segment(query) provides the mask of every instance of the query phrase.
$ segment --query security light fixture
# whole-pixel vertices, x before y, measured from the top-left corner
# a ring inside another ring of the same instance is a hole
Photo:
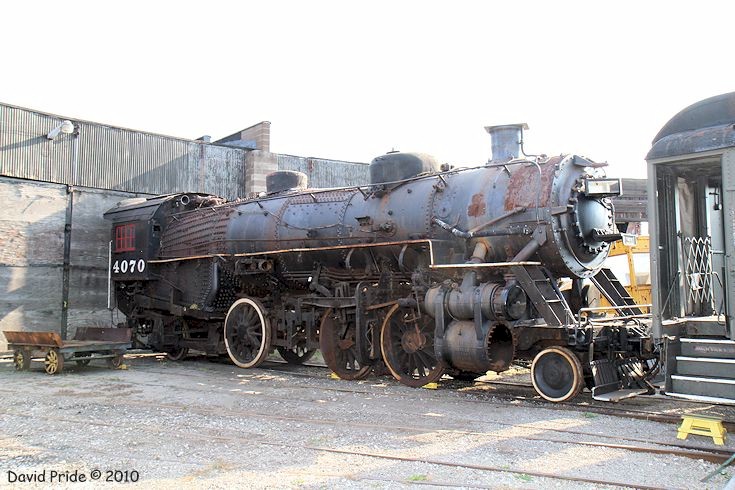
[[[49,132],[46,136],[49,140],[54,140],[58,135],[62,133],[67,134],[72,134],[75,129],[74,124],[68,120],[64,120],[58,125]]]

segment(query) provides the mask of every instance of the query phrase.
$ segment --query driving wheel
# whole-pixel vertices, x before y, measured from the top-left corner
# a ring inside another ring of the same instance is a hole
[[[342,379],[349,380],[363,379],[368,376],[371,370],[372,365],[362,365],[358,359],[358,353],[356,343],[356,331],[354,322],[341,320],[331,309],[327,309],[322,318],[320,326],[320,349],[328,367]]]
[[[400,307],[396,304],[389,311],[383,323],[381,334],[381,345],[384,362],[394,377],[403,384],[413,387],[420,387],[440,379],[444,371],[444,366],[437,358],[434,351],[434,322],[425,315],[419,317],[417,312],[414,308]]]

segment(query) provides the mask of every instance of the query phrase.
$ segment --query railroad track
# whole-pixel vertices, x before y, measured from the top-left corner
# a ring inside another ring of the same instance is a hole
[[[500,400],[525,402],[527,407],[537,407],[627,418],[673,424],[680,424],[682,415],[652,411],[652,409],[641,410],[599,402],[586,398],[580,402],[569,402],[551,403],[541,400],[536,394],[531,384],[492,380],[477,380],[470,382],[446,379],[441,382],[444,389],[453,390],[464,387],[483,385],[508,387],[517,391],[511,393],[494,391],[490,396]],[[259,368],[265,373],[275,373],[304,378],[318,380],[325,378],[330,371],[326,365],[309,363],[294,367],[283,361],[270,359]],[[364,390],[353,387],[344,387],[326,386],[322,388],[334,392],[361,394],[374,394],[374,391]],[[476,403],[498,407],[503,407],[495,402],[466,397],[461,400],[465,403]],[[735,433],[735,420],[723,418],[723,424],[729,433]],[[128,354],[126,357],[134,359],[159,357],[164,354]],[[391,376],[385,376],[375,380],[386,385],[399,384]],[[301,367],[323,370],[325,374],[318,376],[304,371]],[[225,365],[233,367],[228,361],[209,363],[201,363],[198,365]],[[187,373],[187,377],[205,377],[192,371]],[[306,389],[304,386],[289,385],[283,388]],[[679,402],[696,406],[704,404],[694,402]],[[472,392],[476,396],[486,396],[481,392]],[[519,394],[517,390],[528,392],[527,394]],[[160,374],[171,374],[162,370]],[[243,373],[253,372],[246,369]],[[639,402],[646,398],[637,398]],[[356,382],[348,382],[358,386]],[[268,397],[267,393],[262,395]]]
[[[525,439],[548,443],[563,444],[567,443],[591,447],[603,447],[637,452],[680,456],[695,459],[701,459],[714,463],[721,464],[731,455],[731,451],[700,446],[656,441],[652,440],[549,427],[544,427],[544,431],[559,434],[592,438],[621,441],[626,444],[591,441],[571,441],[564,439],[528,435]],[[410,426],[348,421],[335,421],[302,417],[293,414],[281,415],[268,412],[233,410],[223,413],[219,410],[196,407],[187,407],[186,411],[203,415],[214,415],[228,417],[249,417],[262,420],[282,421],[342,427],[346,426],[358,429],[387,430],[418,433],[435,432],[458,435],[473,435],[499,439],[512,439],[512,436],[502,436],[485,432],[453,428],[437,428],[435,420],[417,412],[409,415],[413,421],[421,419],[432,421],[427,425],[421,426],[414,423]],[[179,384],[169,384],[159,381],[155,383],[137,383],[132,386],[147,386],[153,388],[167,387],[205,394],[212,394],[211,388],[203,388],[191,385],[183,387]],[[150,402],[139,400],[124,400],[127,405],[151,408],[163,408],[180,411],[183,407],[177,404]],[[509,423],[483,416],[483,425],[494,425],[533,430],[540,429],[537,425],[518,423]],[[169,372],[165,369],[153,369],[147,372],[183,376],[189,379],[195,378],[211,380],[209,376],[194,371],[183,374]],[[374,391],[319,386],[318,389],[342,393],[376,395]],[[254,390],[250,393],[258,397],[283,401],[283,396]],[[279,389],[314,389],[316,388],[291,384],[280,384],[272,388]],[[503,409],[505,405],[491,402],[475,401],[488,408]],[[463,419],[454,417],[453,423],[477,424],[477,419]],[[291,374],[290,372],[264,368],[265,373],[276,372]],[[298,404],[318,402],[311,400],[297,399]],[[11,394],[13,391],[0,388],[0,392]],[[546,408],[556,409],[556,404]],[[305,375],[314,379],[321,378]],[[106,405],[111,408],[115,405]]]
[[[332,421],[292,415],[242,409],[223,411],[187,405],[131,400],[126,398],[123,405],[145,409],[164,409],[189,414],[213,415],[237,418],[247,417],[257,420],[268,420],[276,423],[289,422],[352,428],[360,431],[364,429],[418,433],[434,432],[458,435],[480,435],[487,438],[510,439],[514,437],[477,431],[452,428],[437,428],[436,419],[431,419],[429,424],[408,426],[351,421]],[[585,432],[583,431],[543,427],[546,433],[552,432],[558,435],[579,436],[597,440],[575,441],[556,437],[522,436],[526,439],[552,444],[565,444],[589,447],[618,449],[632,452],[674,456],[705,460],[717,464],[723,463],[732,453],[726,450]],[[632,486],[627,482],[621,482],[572,477],[550,473],[459,463],[428,458],[415,458],[393,455],[380,452],[367,452],[298,444],[292,445],[266,440],[258,440],[257,444],[304,449],[318,452],[348,454],[363,457],[421,463],[494,472],[548,478],[564,481],[574,481],[600,485],[615,485]],[[141,430],[158,431],[135,425],[110,424],[103,422],[2,410],[3,415],[52,421],[64,421],[69,423]],[[255,382],[268,383],[269,379],[256,379],[259,375],[280,374],[326,381],[325,376],[299,372],[297,367],[283,369],[285,364],[272,364],[263,369],[242,372],[256,375]],[[273,389],[317,389],[343,393],[376,395],[375,391],[360,389],[358,383],[345,383],[345,387],[325,386],[308,386],[278,383]],[[206,375],[198,370],[174,371],[156,366],[146,366],[146,372],[212,381],[211,374],[221,371],[214,364]],[[243,441],[240,437],[223,436],[215,434],[198,434],[185,432],[176,435],[195,440],[219,440],[232,442]],[[483,424],[539,430],[538,425],[513,424],[483,417]],[[488,408],[504,408],[506,404],[461,398],[461,402],[481,403]],[[212,393],[211,387],[200,387],[196,385],[185,385],[183,390],[204,393]],[[166,387],[166,377],[155,383],[136,383],[132,386]],[[405,483],[422,483],[358,477],[360,481],[385,481]],[[95,402],[112,410],[118,407],[117,403]],[[283,400],[282,397],[262,392],[258,396]],[[430,420],[418,413],[411,415],[414,420]],[[340,477],[355,479],[353,474],[335,474]],[[544,404],[545,408],[558,409],[558,404]],[[471,483],[463,486],[482,488],[488,487]],[[14,391],[0,388],[0,392],[15,395]],[[421,397],[438,395],[427,390]],[[181,391],[182,385],[178,383],[169,385]],[[441,486],[441,482],[428,481],[423,483]],[[453,422],[478,422],[454,418]],[[611,415],[620,417],[621,411],[614,410]],[[639,486],[636,488],[658,488],[654,486]],[[314,401],[293,399],[299,403]],[[386,380],[387,387],[393,384],[392,380]],[[222,378],[224,385],[232,379]],[[450,486],[458,486],[459,482],[451,482]],[[615,439],[617,443],[610,443],[609,439]],[[583,411],[590,411],[590,407],[586,406]],[[252,440],[252,433],[246,436]]]
[[[531,384],[505,381],[487,380],[477,380],[470,382],[451,379],[440,381],[446,388],[451,389],[471,386],[475,384],[507,387],[529,392],[529,394],[505,393],[494,391],[491,396],[503,400],[528,402],[528,406],[539,406],[547,408],[605,415],[674,424],[679,424],[681,420],[681,415],[622,407],[605,402],[597,402],[590,398],[580,402],[564,402],[552,403],[544,401],[536,394]],[[269,371],[296,376],[318,379],[319,378],[308,373],[300,373],[293,369],[277,369],[267,364],[262,366]],[[735,419],[723,419],[723,424],[729,433],[735,433]],[[304,364],[305,367],[329,370],[325,365],[311,364]],[[471,403],[489,403],[484,400],[467,399],[462,400]],[[268,363],[288,365],[284,362],[274,361],[269,360]],[[683,404],[688,403],[694,406],[703,404],[695,402],[679,402]],[[392,378],[386,378],[387,382],[392,382]],[[639,402],[646,398],[638,397]]]
[[[247,440],[251,444],[276,447],[293,450],[301,450],[364,457],[382,460],[420,463],[462,469],[478,470],[491,473],[503,473],[516,475],[551,479],[560,481],[589,483],[595,485],[660,490],[668,487],[634,484],[628,482],[557,474],[548,472],[466,463],[458,463],[435,458],[424,458],[394,455],[380,452],[341,449],[303,444],[289,444],[278,441],[272,441],[255,438],[250,434],[240,436],[226,436],[216,433],[205,434],[181,431],[171,434],[178,439],[187,439],[200,442],[209,442],[214,441],[237,444]],[[30,414],[0,409],[2,415],[26,419],[30,417],[51,422],[62,422],[84,426],[99,426],[112,429],[123,429],[149,433],[158,437],[162,429],[132,424],[115,424],[85,419],[47,415]],[[363,477],[347,473],[333,473],[329,476],[340,477],[360,481],[382,481],[405,484],[410,483],[441,486],[477,488],[496,488],[489,486],[470,483],[428,481],[414,482],[403,479],[395,479]],[[632,450],[657,454],[668,454],[676,456],[685,456],[681,451],[669,451],[651,448],[637,448],[614,445],[597,444],[594,446]],[[186,406],[163,405],[156,403],[149,403],[151,407],[163,407],[188,413],[192,412],[192,407]],[[293,421],[299,420],[313,423],[317,420],[289,417]],[[386,428],[382,425],[372,424],[372,428]],[[423,432],[427,429],[401,428]],[[303,476],[302,472],[292,472],[296,476]],[[562,441],[566,444],[580,444],[570,441]],[[119,459],[119,454],[107,453]],[[136,402],[131,405],[143,405],[146,403]],[[239,411],[235,416],[241,417],[243,413]],[[697,459],[706,459],[699,453]],[[281,421],[285,417],[274,417]],[[537,441],[544,439],[530,438]],[[257,414],[259,418],[265,414]],[[317,476],[325,476],[321,472]],[[202,409],[195,409],[196,413]]]

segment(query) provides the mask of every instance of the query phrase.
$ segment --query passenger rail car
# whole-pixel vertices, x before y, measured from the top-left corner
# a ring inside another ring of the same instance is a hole
[[[653,294],[653,336],[664,345],[665,393],[671,396],[714,403],[735,404],[735,250],[735,91],[702,100],[684,109],[669,120],[655,137],[647,157],[649,194],[658,198],[648,201],[651,233],[651,267]]]
[[[577,155],[520,157],[521,125],[491,127],[494,159],[476,168],[443,168],[427,155],[393,152],[372,161],[370,185],[333,189],[308,189],[303,173],[278,172],[268,176],[267,194],[231,202],[209,195],[187,193],[124,201],[104,215],[112,222],[112,276],[116,300],[140,343],[179,357],[192,347],[213,355],[226,354],[243,369],[260,365],[275,348],[288,362],[302,363],[319,348],[328,366],[343,379],[358,379],[385,368],[402,383],[416,387],[438,380],[444,373],[462,377],[507,370],[515,360],[531,361],[534,387],[546,400],[561,401],[575,397],[586,383],[599,397],[625,388],[648,389],[646,381],[655,354],[641,312],[602,266],[613,241],[620,239],[610,198],[620,193],[620,180],[604,178],[603,165]],[[600,286],[619,314],[614,318],[593,322],[582,313],[581,280],[588,278]],[[562,277],[574,279],[571,294],[563,294],[557,285]]]

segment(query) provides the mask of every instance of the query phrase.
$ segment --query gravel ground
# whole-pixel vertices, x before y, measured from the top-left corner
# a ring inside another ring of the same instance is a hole
[[[83,475],[88,481],[61,483],[65,488],[100,488],[107,479],[129,480],[128,486],[164,488],[405,488],[417,486],[484,488],[611,488],[605,485],[543,477],[550,474],[610,482],[632,487],[645,486],[668,488],[722,488],[735,473],[732,466],[705,484],[698,481],[718,467],[714,463],[678,456],[635,452],[620,448],[598,447],[595,443],[653,446],[680,443],[715,448],[711,438],[690,435],[687,441],[676,440],[676,425],[595,414],[581,410],[561,410],[549,404],[516,400],[502,387],[444,381],[438,390],[407,388],[386,377],[351,382],[332,379],[325,369],[268,363],[261,369],[242,370],[228,364],[191,359],[179,364],[153,357],[126,358],[126,369],[111,371],[99,365],[67,370],[59,376],[46,376],[35,362],[31,372],[15,372],[8,359],[0,363],[0,487],[43,488],[60,483],[60,475]],[[618,405],[636,410],[717,412],[721,407],[677,403],[665,398],[626,401]],[[45,476],[45,482],[11,483],[22,475]],[[735,452],[735,439],[728,439],[725,447]],[[101,471],[101,480],[91,481],[95,470]],[[580,403],[589,404],[588,394]]]

